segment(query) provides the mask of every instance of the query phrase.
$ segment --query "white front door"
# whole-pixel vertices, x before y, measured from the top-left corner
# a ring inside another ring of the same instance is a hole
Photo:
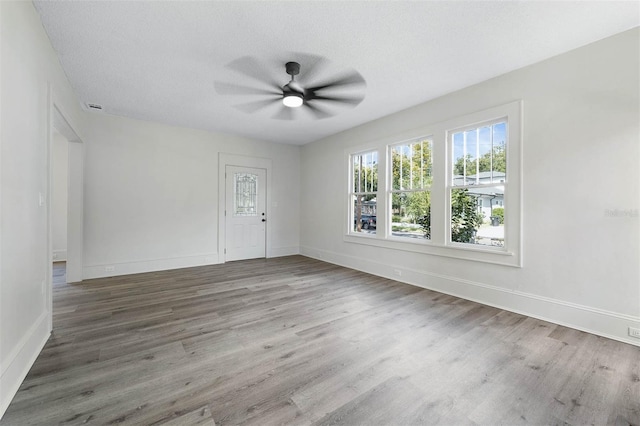
[[[266,257],[266,169],[232,166],[226,165],[226,175],[225,208],[226,212],[225,247],[225,260],[228,261]]]

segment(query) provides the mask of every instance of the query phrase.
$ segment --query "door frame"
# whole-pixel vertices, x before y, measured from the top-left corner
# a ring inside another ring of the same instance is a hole
[[[47,260],[46,298],[49,330],[52,330],[52,300],[53,280],[52,276],[53,248],[53,217],[52,201],[53,163],[53,136],[54,128],[68,140],[67,207],[67,259],[66,278],[67,282],[78,282],[82,280],[83,257],[83,192],[84,170],[84,144],[71,122],[67,113],[61,105],[50,83],[48,89],[49,101],[47,131],[47,193],[46,197],[47,215]]]
[[[226,180],[225,175],[227,166],[233,166],[266,169],[266,216],[267,220],[265,224],[265,248],[266,258],[272,257],[271,240],[272,227],[270,226],[271,218],[271,192],[272,160],[267,158],[255,157],[220,152],[218,164],[218,263],[226,263],[225,247],[226,239],[226,218],[225,214],[226,204]]]

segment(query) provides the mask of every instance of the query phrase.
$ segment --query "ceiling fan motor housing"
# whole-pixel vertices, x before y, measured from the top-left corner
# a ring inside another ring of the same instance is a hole
[[[285,65],[286,69],[286,73],[292,76],[298,75],[300,71],[300,64],[296,62],[287,62]]]

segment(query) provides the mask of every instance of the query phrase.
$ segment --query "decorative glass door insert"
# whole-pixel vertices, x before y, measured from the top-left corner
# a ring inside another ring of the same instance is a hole
[[[234,208],[233,212],[234,216],[257,216],[258,181],[258,177],[256,174],[248,173],[236,173],[234,175]]]

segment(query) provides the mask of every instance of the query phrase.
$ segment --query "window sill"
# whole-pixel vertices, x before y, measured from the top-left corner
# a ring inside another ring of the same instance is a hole
[[[376,234],[362,235],[346,234],[343,240],[348,243],[365,245],[383,248],[430,255],[487,263],[513,267],[522,267],[519,256],[514,252],[495,247],[483,246],[473,246],[467,247],[461,243],[447,244],[435,243],[427,240],[423,241],[412,241],[398,240],[398,238],[381,238]]]

